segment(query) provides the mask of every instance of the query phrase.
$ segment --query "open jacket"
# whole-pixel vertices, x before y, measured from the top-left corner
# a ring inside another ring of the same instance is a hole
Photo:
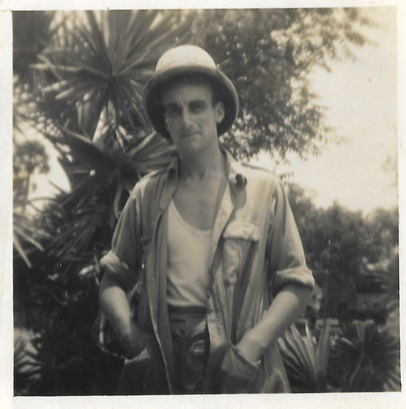
[[[267,170],[236,162],[228,152],[224,152],[228,168],[228,181],[213,228],[210,249],[209,284],[207,294],[207,323],[210,336],[210,351],[203,386],[203,393],[264,392],[289,392],[289,386],[277,344],[271,345],[259,362],[248,362],[235,347],[246,331],[255,326],[269,306],[276,293],[286,284],[296,284],[312,288],[314,283],[311,272],[306,266],[302,245],[287,198],[280,180]],[[155,334],[156,343],[155,356],[165,377],[169,394],[172,390],[174,367],[173,349],[166,298],[167,248],[167,209],[178,183],[178,160],[174,160],[167,170],[147,176],[137,183],[123,211],[114,234],[111,251],[101,260],[109,273],[129,292],[140,278],[140,300],[137,323],[144,330]]]

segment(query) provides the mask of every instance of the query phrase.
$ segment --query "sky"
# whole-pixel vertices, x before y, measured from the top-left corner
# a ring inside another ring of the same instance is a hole
[[[380,23],[379,28],[365,30],[365,33],[374,44],[355,49],[357,60],[333,63],[331,73],[319,70],[312,74],[312,87],[319,97],[319,103],[327,107],[327,123],[337,128],[337,133],[344,138],[345,142],[327,145],[319,157],[311,157],[306,162],[293,155],[288,155],[291,165],[280,170],[293,172],[293,181],[305,188],[311,194],[316,205],[320,207],[328,207],[335,201],[352,210],[362,210],[366,213],[378,207],[391,208],[397,205],[397,190],[396,171],[383,171],[383,164],[389,159],[395,164],[397,156],[397,71],[396,11],[394,7],[382,7],[369,10],[370,15]],[[266,154],[262,154],[258,162],[263,166],[272,166],[272,162]]]
[[[392,163],[396,163],[397,153],[397,54],[396,27],[396,9],[391,7],[368,8],[369,15],[381,24],[375,29],[365,29],[365,34],[373,43],[354,49],[357,60],[336,62],[331,65],[331,73],[320,69],[312,73],[311,87],[319,97],[318,103],[327,107],[326,115],[327,124],[337,128],[337,134],[344,138],[344,142],[323,147],[321,155],[304,161],[294,154],[288,156],[291,166],[279,168],[279,172],[293,172],[292,180],[305,188],[318,207],[328,207],[336,201],[351,210],[367,213],[378,207],[392,208],[397,205],[397,190],[396,171],[383,171],[384,163],[389,159]],[[56,190],[46,182],[48,178],[63,189],[69,189],[68,181],[57,161],[56,153],[49,149],[51,172],[37,182],[37,188],[32,197],[50,196]],[[262,166],[275,168],[268,154],[261,154],[257,162]]]

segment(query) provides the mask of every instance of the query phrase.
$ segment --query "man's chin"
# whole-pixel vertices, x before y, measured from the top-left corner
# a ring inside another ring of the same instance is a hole
[[[182,157],[183,156],[194,156],[201,152],[204,148],[200,143],[199,145],[198,141],[193,141],[191,137],[190,139],[185,140],[186,143],[182,143],[178,145],[178,150]]]
[[[182,140],[183,139],[189,139],[193,137],[197,136],[200,134],[197,132],[191,132],[189,133],[185,133],[180,135],[180,139]]]

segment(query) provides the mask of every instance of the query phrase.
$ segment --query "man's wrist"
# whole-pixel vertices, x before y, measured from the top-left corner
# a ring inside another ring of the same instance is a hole
[[[133,322],[131,322],[130,328],[129,332],[126,327],[125,332],[121,333],[120,341],[127,352],[128,358],[132,358],[140,354],[147,346],[152,336],[141,329]]]
[[[245,358],[254,363],[261,359],[262,356],[267,349],[267,345],[263,345],[262,340],[258,339],[257,334],[250,329],[243,337],[237,346],[237,347]]]
[[[131,337],[132,333],[134,332],[133,325],[135,325],[130,318],[127,322],[123,322],[117,323],[116,324],[114,328],[117,335],[120,340],[123,340]]]

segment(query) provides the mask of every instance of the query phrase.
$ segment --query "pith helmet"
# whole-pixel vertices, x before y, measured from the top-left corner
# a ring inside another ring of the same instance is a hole
[[[178,78],[183,79],[188,77],[188,75],[200,75],[207,78],[215,87],[225,108],[225,116],[221,123],[217,125],[217,129],[218,135],[225,133],[232,125],[236,118],[238,111],[238,97],[234,86],[230,80],[217,68],[215,63],[209,54],[199,47],[192,45],[182,45],[169,50],[162,55],[157,64],[155,73],[148,82],[144,90],[143,99],[144,108],[151,123],[158,133],[167,138],[171,138],[165,126],[164,109],[161,100],[161,90],[163,85]]]

